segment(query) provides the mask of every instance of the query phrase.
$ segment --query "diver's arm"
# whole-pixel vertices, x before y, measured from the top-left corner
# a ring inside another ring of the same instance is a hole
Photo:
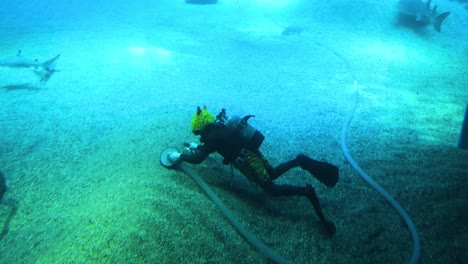
[[[180,159],[182,161],[184,161],[193,164],[198,164],[204,161],[209,155],[212,151],[205,145],[199,145],[195,151],[194,152],[186,153],[185,152],[181,154]]]

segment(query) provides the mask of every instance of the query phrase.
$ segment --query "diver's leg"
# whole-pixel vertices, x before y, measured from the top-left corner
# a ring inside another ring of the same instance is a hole
[[[286,162],[283,163],[275,167],[272,171],[271,176],[272,180],[276,179],[289,170],[300,165],[297,159],[293,159],[293,160]]]
[[[332,235],[336,232],[336,228],[333,222],[326,219],[321,209],[319,201],[315,191],[312,186],[308,185],[305,187],[300,187],[288,185],[278,185],[271,181],[267,181],[263,186],[262,184],[262,189],[269,194],[273,196],[305,196],[310,200],[317,215],[328,232]]]
[[[307,184],[305,188],[307,189],[307,197],[311,202],[316,213],[319,217],[322,223],[330,234],[332,235],[336,232],[336,228],[333,222],[332,221],[328,221],[325,217],[320,206],[319,200],[314,189],[311,185]]]
[[[339,171],[337,167],[331,164],[324,162],[314,160],[302,154],[298,154],[297,158],[281,164],[271,170],[271,179],[274,180],[278,178],[283,174],[289,170],[295,167],[301,166],[301,168],[308,171],[317,179],[321,182],[330,187],[334,187],[338,181],[339,175]]]

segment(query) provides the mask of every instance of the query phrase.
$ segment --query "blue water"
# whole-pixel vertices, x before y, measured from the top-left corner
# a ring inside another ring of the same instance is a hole
[[[412,246],[409,234],[399,217],[377,194],[362,181],[347,162],[339,146],[342,127],[353,107],[355,88],[359,89],[359,103],[348,133],[347,147],[357,163],[401,204],[420,232],[423,263],[463,263],[467,258],[467,201],[468,153],[456,148],[468,95],[468,36],[467,3],[462,1],[432,1],[439,12],[451,11],[438,34],[430,24],[414,23],[400,17],[396,1],[220,0],[215,4],[187,4],[182,0],[136,1],[11,1],[0,2],[0,60],[14,56],[20,49],[24,57],[42,62],[61,54],[49,79],[45,82],[33,72],[41,68],[0,66],[0,167],[8,188],[0,204],[0,263],[256,263],[266,261],[229,224],[191,180],[180,172],[167,170],[158,164],[159,152],[168,146],[181,147],[181,143],[198,140],[190,131],[190,120],[197,106],[206,105],[214,114],[226,107],[228,115],[256,115],[250,122],[267,137],[260,149],[274,166],[301,153],[340,166],[340,183],[330,190],[301,171],[292,171],[277,181],[297,185],[312,183],[324,205],[324,213],[336,222],[338,233],[331,239],[324,234],[309,203],[301,198],[269,198],[237,173],[234,178],[216,155],[194,168],[248,229],[275,252],[294,263],[404,263],[410,259]]]

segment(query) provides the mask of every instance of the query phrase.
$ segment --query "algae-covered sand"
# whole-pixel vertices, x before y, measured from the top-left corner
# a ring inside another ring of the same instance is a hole
[[[277,182],[301,185],[311,182],[321,199],[325,213],[337,226],[337,233],[331,238],[327,236],[307,200],[300,198],[269,197],[222,163],[222,158],[215,155],[193,168],[253,234],[283,257],[295,263],[405,263],[411,258],[413,244],[405,224],[393,208],[361,179],[345,159],[340,146],[342,128],[353,107],[358,87],[358,105],[348,132],[347,147],[357,163],[399,202],[414,222],[421,239],[421,260],[425,263],[465,263],[468,258],[467,202],[468,152],[456,148],[464,110],[468,98],[466,12],[457,2],[441,2],[439,8],[452,11],[439,34],[430,27],[413,30],[397,24],[394,3],[335,1],[325,3],[300,1],[220,1],[215,5],[187,5],[180,1],[115,2],[112,7],[89,2],[45,7],[39,0],[26,5],[1,4],[0,57],[12,56],[19,48],[29,57],[44,60],[61,53],[56,72],[46,84],[39,84],[31,69],[0,68],[0,168],[7,181],[8,189],[0,206],[0,263],[266,263],[266,259],[240,236],[198,186],[183,172],[164,169],[158,162],[160,151],[169,146],[181,148],[183,143],[198,140],[190,132],[190,121],[197,105],[206,105],[214,114],[225,107],[229,115],[256,115],[250,122],[267,137],[260,149],[274,166],[301,153],[339,165],[341,178],[337,186],[330,190],[301,170],[292,170]],[[281,34],[287,26],[301,28],[297,34]]]

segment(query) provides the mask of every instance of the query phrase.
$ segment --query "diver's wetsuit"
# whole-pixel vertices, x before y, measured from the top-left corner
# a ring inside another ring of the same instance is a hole
[[[304,169],[309,171],[319,180],[328,186],[333,187],[338,180],[338,168],[330,164],[313,160],[306,156],[301,154],[295,159],[284,163],[274,168],[270,164],[264,157],[259,150],[244,145],[238,133],[223,124],[216,123],[207,125],[200,133],[200,140],[203,144],[198,145],[197,149],[191,153],[182,153],[180,157],[181,161],[196,164],[200,163],[206,159],[209,154],[217,152],[224,157],[223,163],[226,165],[232,164],[254,184],[260,187],[269,194],[275,196],[306,196],[312,203],[315,211],[330,234],[334,234],[336,231],[335,225],[324,217],[317,196],[313,187],[307,184],[305,187],[301,187],[289,185],[277,185],[273,181],[292,168],[300,166]],[[240,157],[243,164],[238,163]]]

